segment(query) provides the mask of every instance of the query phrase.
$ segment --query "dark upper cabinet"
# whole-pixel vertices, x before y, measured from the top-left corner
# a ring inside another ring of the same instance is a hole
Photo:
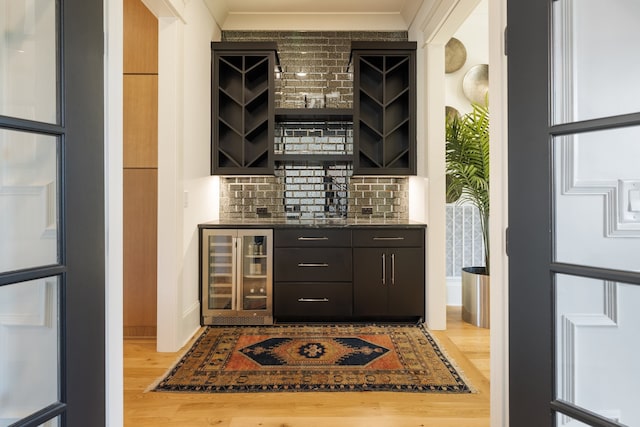
[[[415,93],[416,79],[416,42],[352,42],[352,57],[354,73],[354,175],[416,175],[416,97]]]
[[[214,42],[210,44],[212,49],[212,131],[211,174],[216,175],[273,174],[274,167],[273,156],[274,124],[274,70],[276,66],[276,43]]]

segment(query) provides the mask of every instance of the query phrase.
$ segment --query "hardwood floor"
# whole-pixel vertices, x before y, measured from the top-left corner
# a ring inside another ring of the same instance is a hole
[[[278,393],[220,394],[170,393],[144,392],[148,387],[169,369],[182,353],[157,353],[155,339],[134,338],[124,340],[124,409],[125,427],[161,426],[284,427],[416,427],[424,426],[454,427],[489,427],[489,330],[474,327],[461,321],[460,307],[448,307],[448,330],[431,332],[478,393],[463,395],[399,393],[392,392]]]

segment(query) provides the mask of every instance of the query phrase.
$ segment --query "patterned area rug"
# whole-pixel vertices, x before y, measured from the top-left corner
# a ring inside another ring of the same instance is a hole
[[[208,326],[186,354],[152,390],[157,391],[217,392],[387,391],[461,393],[470,393],[471,389],[431,336],[421,325],[316,325],[310,326],[294,325],[274,326]]]

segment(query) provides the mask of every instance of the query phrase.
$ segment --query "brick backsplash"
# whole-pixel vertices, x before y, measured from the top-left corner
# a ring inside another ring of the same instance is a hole
[[[282,197],[283,193],[283,187],[281,178],[276,176],[240,176],[236,177],[223,177],[220,181],[220,217],[223,219],[242,219],[259,218],[257,211],[257,207],[267,207],[267,216],[276,217],[284,217],[284,206]]]
[[[348,205],[348,218],[373,218],[396,219],[408,219],[408,178],[404,177],[371,177],[355,176],[350,178]],[[362,213],[362,207],[372,207],[372,215]]]
[[[294,218],[343,217],[363,219],[408,219],[408,177],[373,177],[351,176],[350,163],[330,165],[284,165],[277,169],[275,176],[221,177],[220,218],[225,219],[253,219],[262,217],[279,218]],[[362,207],[372,207],[372,214],[362,214]],[[258,215],[257,210],[259,206],[267,209],[266,215]]]
[[[221,177],[220,218],[225,219],[248,219],[265,217],[278,218],[297,218],[329,217],[408,219],[407,177],[352,177],[352,164],[346,161],[337,161],[330,163],[281,161],[276,164],[275,176]],[[289,108],[353,108],[353,75],[348,67],[351,41],[407,41],[407,32],[295,32],[223,31],[222,41],[276,41],[282,69],[276,80],[276,107]],[[353,129],[351,123],[338,122],[298,123],[287,122],[286,126],[276,125],[274,146],[276,154],[353,154]],[[362,207],[372,207],[372,214],[362,214]],[[266,208],[267,214],[257,214],[258,207]],[[295,75],[299,70],[308,73],[304,78]]]
[[[327,218],[342,218],[347,216],[348,190],[349,177],[352,173],[351,164],[345,162],[341,164],[306,165],[284,164],[275,171],[282,178],[284,185],[284,193],[285,217],[293,219]]]
[[[353,154],[353,122],[304,122],[287,121],[277,123],[275,127],[275,154]]]

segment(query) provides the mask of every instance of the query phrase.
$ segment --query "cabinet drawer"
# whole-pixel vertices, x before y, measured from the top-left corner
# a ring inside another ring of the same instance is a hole
[[[331,283],[276,283],[274,294],[274,316],[283,317],[309,317],[350,316],[352,312],[352,288],[350,282],[335,282]]]
[[[320,248],[322,249],[310,248],[303,249],[297,248],[276,248],[274,256],[274,280],[279,282],[286,281],[310,282],[329,281],[352,281],[352,253],[350,248]]]
[[[399,229],[378,228],[374,229],[365,229],[353,230],[353,247],[422,247],[425,242],[424,229],[420,228],[414,229]]]
[[[293,247],[306,248],[329,247],[351,247],[351,230],[323,228],[297,228],[295,229],[279,229],[275,230],[274,243],[276,247]]]

